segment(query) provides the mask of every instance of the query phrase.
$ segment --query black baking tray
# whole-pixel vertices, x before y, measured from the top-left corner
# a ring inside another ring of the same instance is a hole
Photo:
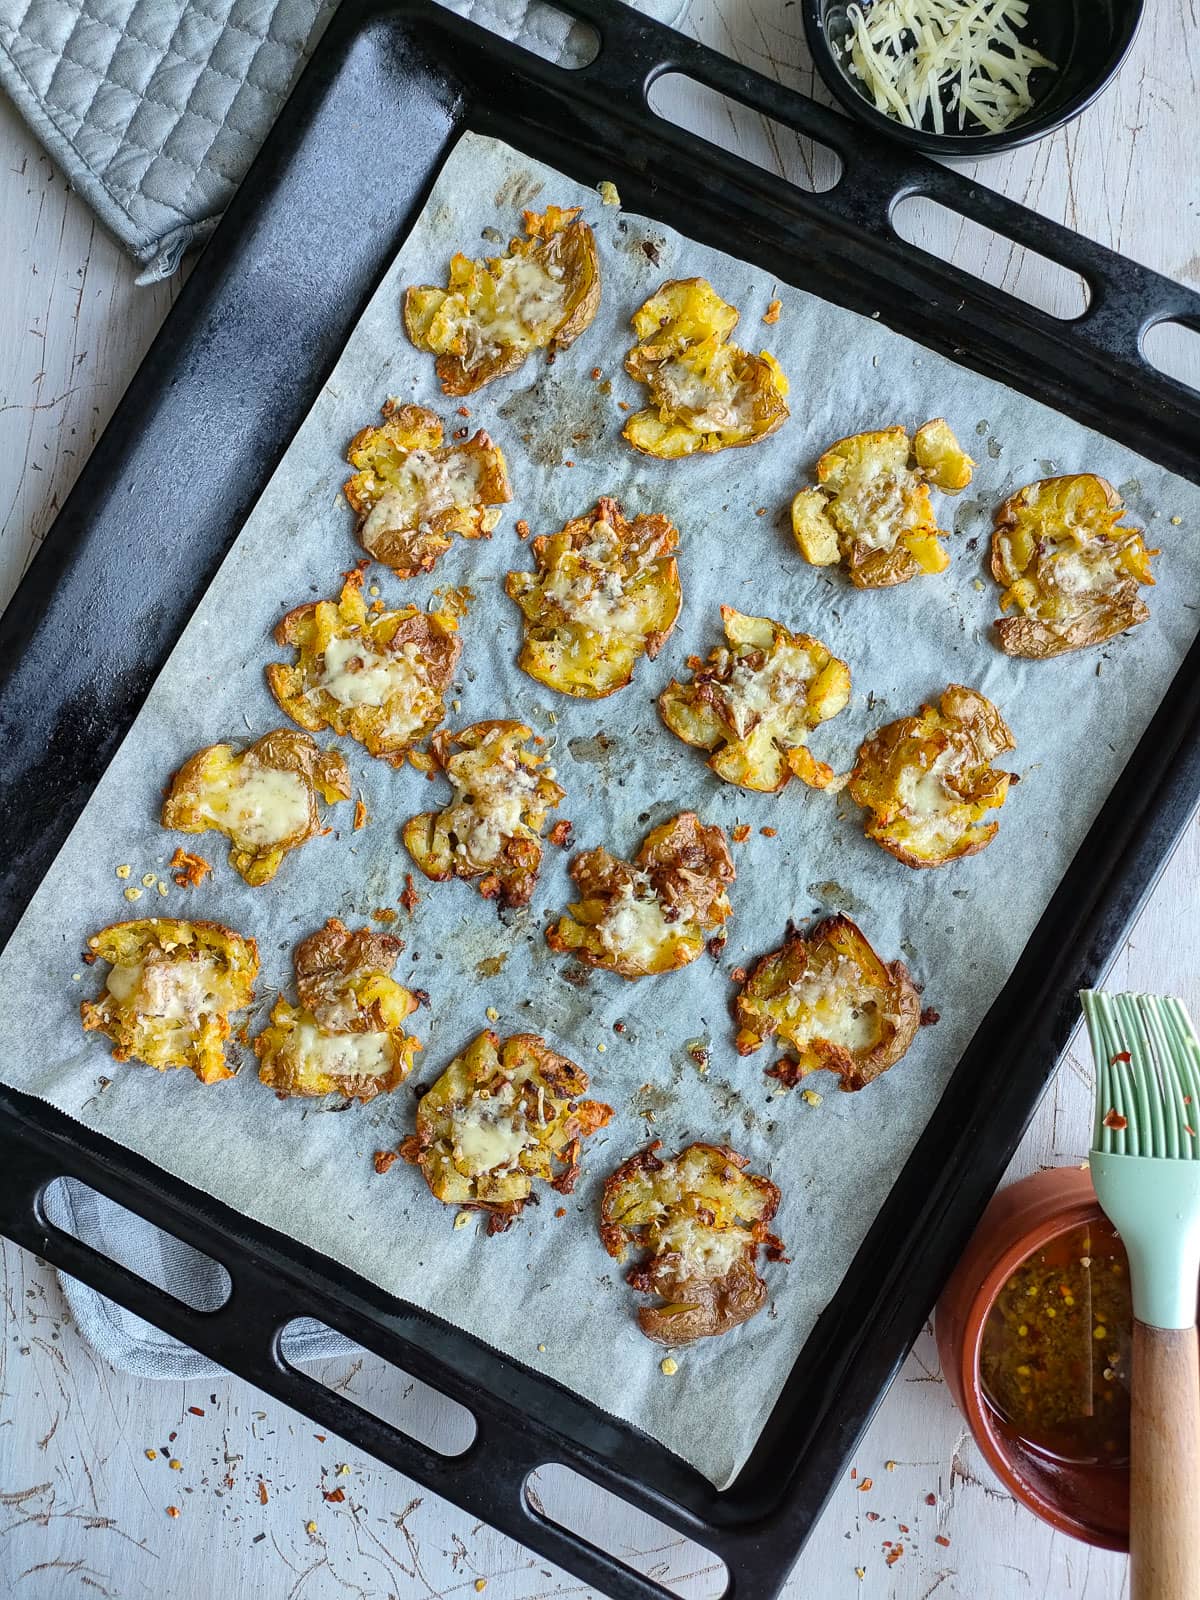
[[[555,67],[422,0],[343,6],[147,356],[0,625],[0,938],[5,940],[142,704],[148,689],[321,385],[462,130],[493,135],[587,184],[614,179],[626,205],[832,301],[870,315],[976,370],[1010,384],[1200,483],[1200,395],[1151,368],[1139,351],[1145,328],[1168,317],[1200,332],[1200,296],[875,135],[610,0],[570,0],[562,7],[598,30],[600,54],[582,71]],[[902,1360],[1022,1134],[1076,1018],[1075,989],[1096,982],[1200,798],[1200,643],[1196,644],[963,1059],[835,1298],[818,1321],[743,1471],[723,1493],[660,1445],[541,1376],[297,1243],[249,1221],[35,1099],[0,1089],[0,1228],[13,1239],[614,1597],[648,1600],[667,1591],[542,1515],[524,1491],[531,1470],[562,1462],[712,1550],[729,1568],[729,1592],[766,1600],[777,1592],[853,1446]],[[465,1405],[478,1420],[476,1442],[460,1457],[441,1457],[285,1363],[279,1330],[302,1314],[318,1318]],[[222,1309],[198,1313],[52,1226],[42,1204],[47,1184],[71,1174],[224,1263],[234,1288]],[[926,195],[1083,275],[1091,293],[1085,315],[1061,322],[899,240],[889,212],[906,195]],[[844,173],[834,189],[812,196],[662,120],[647,107],[647,86],[664,71],[682,72],[836,151]]]

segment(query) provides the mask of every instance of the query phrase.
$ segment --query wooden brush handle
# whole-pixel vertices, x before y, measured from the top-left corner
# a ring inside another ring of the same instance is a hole
[[[1130,1538],[1131,1562],[1131,1600],[1200,1600],[1200,1364],[1196,1328],[1163,1330],[1135,1321],[1133,1327]]]

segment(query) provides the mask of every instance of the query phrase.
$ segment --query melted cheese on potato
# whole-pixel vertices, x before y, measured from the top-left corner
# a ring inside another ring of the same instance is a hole
[[[677,943],[684,929],[667,921],[662,904],[645,875],[638,873],[634,884],[628,885],[621,896],[608,907],[601,922],[597,926],[597,933],[604,946],[616,956],[648,969],[652,967],[665,946]]]
[[[382,653],[369,649],[356,637],[334,637],[325,648],[323,672],[308,692],[309,696],[323,690],[346,707],[366,706],[387,710],[383,725],[390,741],[403,741],[417,734],[441,711],[441,691],[431,683],[430,667],[415,644],[407,644],[397,653]]]
[[[307,829],[309,821],[310,787],[298,773],[244,764],[232,770],[226,782],[203,793],[199,807],[201,816],[227,830],[236,845],[251,847],[265,847],[277,844]]]
[[[213,1083],[234,1075],[225,1060],[224,1045],[231,1031],[229,1014],[250,1004],[258,968],[257,944],[216,923],[153,918],[109,926],[88,940],[89,950],[111,966],[98,999],[80,1004],[84,1030],[104,1032],[112,1041],[115,1060],[137,1059],[158,1070],[188,1066],[203,1083]]]
[[[611,1107],[581,1099],[588,1087],[588,1077],[576,1064],[550,1050],[542,1037],[516,1034],[502,1043],[490,1030],[478,1036],[447,1068],[417,1104],[417,1132],[401,1143],[401,1158],[420,1167],[433,1195],[445,1203],[479,1208],[489,1213],[489,1233],[503,1231],[521,1211],[538,1179],[567,1194],[575,1182],[582,1140],[611,1119]]]
[[[433,519],[438,513],[450,510],[464,510],[475,506],[480,492],[481,464],[477,456],[457,453],[441,459],[430,452],[418,449],[407,454],[397,474],[399,480],[385,488],[363,521],[360,534],[364,547],[371,549],[380,535],[391,529],[414,526],[426,533]]]

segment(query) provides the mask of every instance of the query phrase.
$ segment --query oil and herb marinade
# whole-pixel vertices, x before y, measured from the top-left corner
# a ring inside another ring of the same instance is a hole
[[[1095,1223],[1070,1230],[1021,1263],[1008,1278],[988,1316],[981,1341],[980,1368],[984,1396],[1007,1429],[1038,1452],[1067,1462],[1125,1464],[1129,1457],[1129,1358],[1132,1318],[1127,1260],[1123,1245],[1108,1223]]]

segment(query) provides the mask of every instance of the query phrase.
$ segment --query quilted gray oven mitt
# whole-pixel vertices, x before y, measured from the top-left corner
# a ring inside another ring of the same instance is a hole
[[[214,227],[336,7],[336,0],[87,0],[0,0],[0,82],[71,183],[143,267],[143,283],[171,275],[188,246],[202,242]],[[229,1286],[223,1267],[76,1182],[63,1178],[46,1196],[50,1220],[196,1308],[212,1310],[224,1302]],[[64,1292],[79,1332],[111,1363],[142,1377],[192,1379],[220,1374],[220,1368],[79,1282],[62,1274]],[[582,37],[568,16],[535,0],[444,0],[452,10],[561,62],[581,59]],[[322,1325],[301,1319],[284,1336],[284,1352],[292,1362],[346,1355],[354,1346]],[[667,23],[680,19],[688,0],[635,0],[639,8]]]
[[[203,241],[213,228],[336,8],[336,0],[0,0],[0,82],[71,183],[143,267],[143,283],[172,274],[188,246]],[[452,10],[558,61],[579,58],[580,32],[565,14],[536,0],[444,0]],[[665,22],[677,21],[688,0],[634,0],[639,9]]]

